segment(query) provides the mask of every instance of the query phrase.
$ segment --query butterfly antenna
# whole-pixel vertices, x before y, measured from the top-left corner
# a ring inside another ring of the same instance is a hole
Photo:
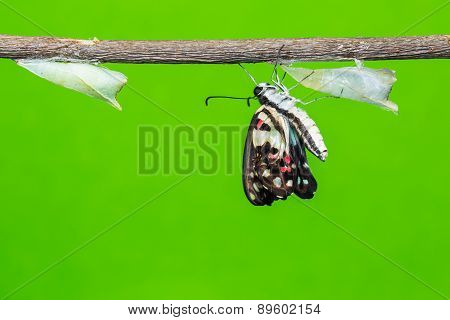
[[[207,107],[210,99],[229,99],[242,100],[246,100],[247,102],[247,106],[251,107],[250,106],[250,100],[256,98],[255,96],[251,97],[240,97],[222,96],[210,96],[206,98],[205,103]]]
[[[253,76],[251,75],[247,69],[240,64],[238,64],[245,72],[253,82],[256,86],[257,84],[257,83]]]

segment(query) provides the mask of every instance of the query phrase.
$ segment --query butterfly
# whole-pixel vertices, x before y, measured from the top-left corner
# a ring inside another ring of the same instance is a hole
[[[252,98],[257,99],[261,105],[253,116],[248,129],[244,150],[242,179],[246,196],[251,203],[256,206],[270,205],[277,200],[285,200],[293,193],[302,199],[312,199],[317,189],[317,182],[312,173],[307,161],[306,149],[324,162],[328,152],[319,129],[315,123],[304,110],[298,108],[296,103],[308,104],[290,95],[288,90],[281,82],[277,74],[273,84],[265,83],[258,84],[254,90],[254,97],[246,98],[239,98],[223,96],[212,96],[207,99],[218,98],[247,99],[247,105]],[[256,83],[252,76],[244,69],[252,80]]]
[[[255,113],[250,123],[245,144],[243,162],[243,172],[242,176],[245,193],[248,199],[252,204],[257,206],[270,205],[277,200],[285,200],[293,193],[302,199],[311,199],[317,189],[317,182],[312,173],[307,161],[306,148],[324,162],[328,152],[316,123],[302,110],[295,105],[299,100],[290,96],[287,89],[281,85],[273,85],[266,83],[260,83],[254,90],[255,96],[262,105]]]

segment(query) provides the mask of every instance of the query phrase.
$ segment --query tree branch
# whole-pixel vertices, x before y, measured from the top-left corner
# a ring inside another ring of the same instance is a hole
[[[131,63],[162,63],[171,64],[204,63],[246,63],[273,62],[279,54],[281,61],[336,61],[357,59],[366,60],[434,59],[450,59],[450,37],[446,35],[440,35],[409,37],[377,38],[312,38],[278,39],[230,40],[206,40],[196,41],[192,40],[162,41],[84,40],[44,37],[29,37],[0,35],[0,58],[19,59],[51,59],[63,61],[72,60],[86,60],[96,62]]]

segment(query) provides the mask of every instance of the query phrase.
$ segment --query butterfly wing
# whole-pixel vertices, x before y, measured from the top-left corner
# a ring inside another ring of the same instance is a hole
[[[291,131],[291,148],[293,149],[292,153],[295,154],[294,160],[296,165],[297,175],[296,175],[294,191],[297,196],[304,199],[309,199],[313,198],[314,194],[317,189],[317,183],[311,171],[307,161],[306,155],[305,146],[300,134],[291,123],[290,127]]]
[[[306,155],[303,143],[295,129],[289,123],[288,119],[271,106],[263,105],[254,115],[249,127],[244,151],[243,172],[243,182],[246,195],[250,202],[255,205],[271,205],[273,201],[280,199],[284,200],[294,192],[302,198],[311,198],[317,186],[306,162]]]

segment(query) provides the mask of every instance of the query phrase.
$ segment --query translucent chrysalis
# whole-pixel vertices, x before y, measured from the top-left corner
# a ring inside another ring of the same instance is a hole
[[[337,97],[342,97],[377,105],[390,110],[396,113],[399,107],[393,102],[388,99],[394,82],[396,81],[395,72],[388,69],[375,69],[364,67],[359,60],[356,60],[356,67],[347,67],[331,69],[319,69],[311,70],[311,69],[282,66],[282,69],[302,85],[308,88]]]
[[[17,60],[18,65],[24,68],[40,77],[67,88],[83,93],[87,95],[104,101],[121,111],[121,107],[115,98],[118,93],[127,82],[126,76],[119,72],[110,70],[87,63],[61,62],[56,62],[44,60]]]

